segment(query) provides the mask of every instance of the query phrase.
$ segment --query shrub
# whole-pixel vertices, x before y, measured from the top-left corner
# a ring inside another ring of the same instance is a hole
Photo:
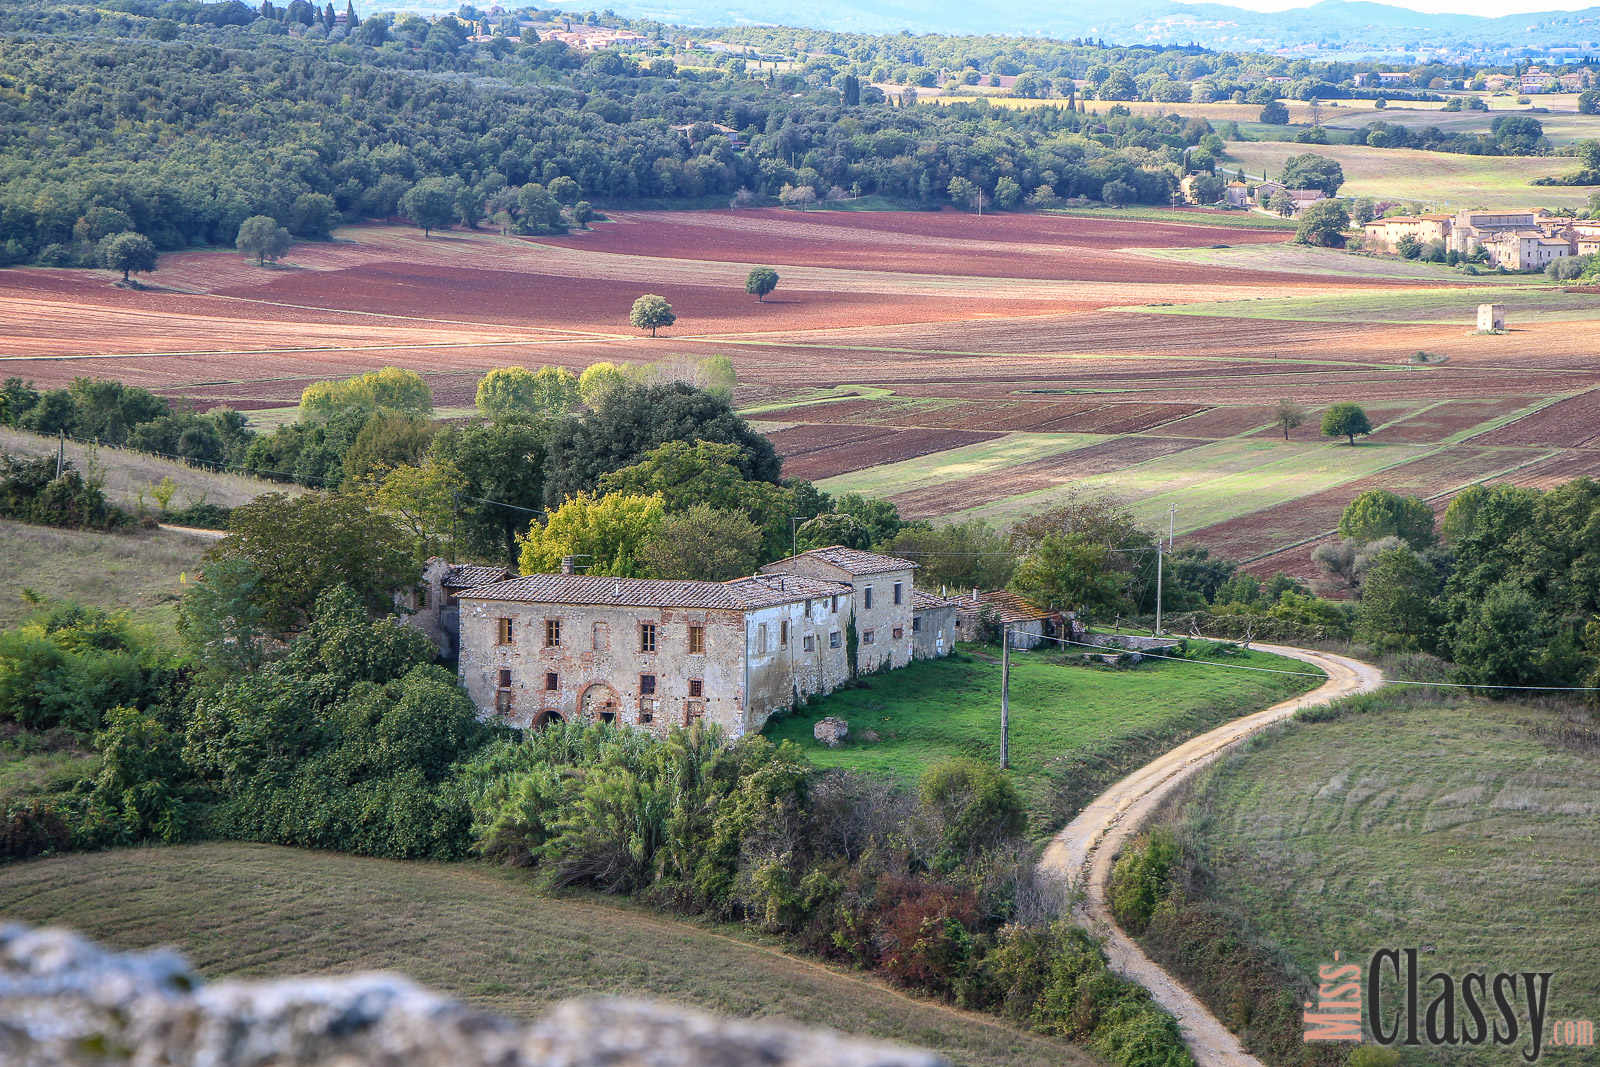
[[[1178,859],[1177,845],[1170,829],[1158,828],[1135,840],[1124,848],[1113,868],[1109,888],[1109,897],[1113,915],[1124,928],[1135,934],[1143,933],[1170,888],[1171,869]]]

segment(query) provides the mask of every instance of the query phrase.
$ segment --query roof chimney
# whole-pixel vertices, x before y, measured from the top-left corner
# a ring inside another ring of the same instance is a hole
[[[561,573],[565,575],[571,575],[575,573],[575,563],[574,556],[569,555],[562,557],[561,564]]]
[[[621,588],[621,583],[620,578],[614,579],[614,589],[613,593],[614,597],[620,598]]]

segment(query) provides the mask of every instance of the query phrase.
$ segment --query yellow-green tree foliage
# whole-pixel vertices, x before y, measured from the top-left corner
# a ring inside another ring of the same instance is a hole
[[[522,574],[558,572],[563,556],[578,556],[578,564],[590,574],[637,577],[646,574],[640,551],[661,528],[666,511],[660,494],[644,495],[616,493],[596,497],[580,492],[551,513],[545,526],[534,525],[521,539],[519,564]]]
[[[631,365],[603,361],[591,365],[580,375],[578,381],[579,393],[583,403],[591,408],[597,408],[604,399],[617,389],[636,379],[636,372]]]
[[[480,413],[494,421],[510,419],[531,419],[565,414],[578,405],[580,392],[579,379],[568,370],[560,367],[543,367],[537,373],[519,366],[493,369],[480,381],[476,396],[476,405]]]
[[[347,408],[358,408],[369,411],[386,410],[425,415],[432,413],[431,389],[417,372],[394,367],[387,367],[340,381],[314,382],[303,391],[300,409],[302,422],[320,422]]]

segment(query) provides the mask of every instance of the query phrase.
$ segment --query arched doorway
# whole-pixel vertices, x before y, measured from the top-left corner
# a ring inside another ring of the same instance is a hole
[[[586,688],[580,696],[578,709],[580,718],[586,721],[616,723],[620,707],[620,698],[614,689],[606,683],[595,683]]]
[[[531,724],[533,729],[539,730],[552,723],[564,722],[564,719],[560,712],[552,709],[547,709],[539,712]]]

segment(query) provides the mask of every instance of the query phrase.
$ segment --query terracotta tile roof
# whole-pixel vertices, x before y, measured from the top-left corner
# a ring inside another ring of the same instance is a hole
[[[623,578],[589,575],[539,574],[470,589],[459,595],[465,600],[635,607],[671,607],[745,610],[849,593],[851,588],[843,583],[786,575],[757,575],[722,583],[686,580]]]
[[[774,573],[782,570],[785,564],[789,564],[800,558],[811,557],[831,564],[853,575],[862,575],[892,571],[913,569],[919,566],[913,561],[836,545],[809,550],[797,556],[770,564],[762,568],[763,573]]]
[[[957,606],[957,602],[951,599],[947,599],[922,590],[913,588],[912,593],[912,607],[915,611]]]
[[[847,583],[787,574],[759,574],[725,583],[725,588],[742,600],[747,608],[754,608],[794,602],[806,599],[820,599],[838,595],[849,595],[853,588]]]
[[[454,565],[448,570],[442,583],[444,588],[453,590],[474,588],[500,582],[514,577],[513,572],[503,567],[475,565]]]
[[[1035,607],[1019,595],[1005,590],[979,593],[975,597],[969,593],[956,599],[957,607],[964,613],[980,611],[986,608],[993,608],[1002,622],[1017,623],[1040,621],[1047,619],[1049,615]]]

